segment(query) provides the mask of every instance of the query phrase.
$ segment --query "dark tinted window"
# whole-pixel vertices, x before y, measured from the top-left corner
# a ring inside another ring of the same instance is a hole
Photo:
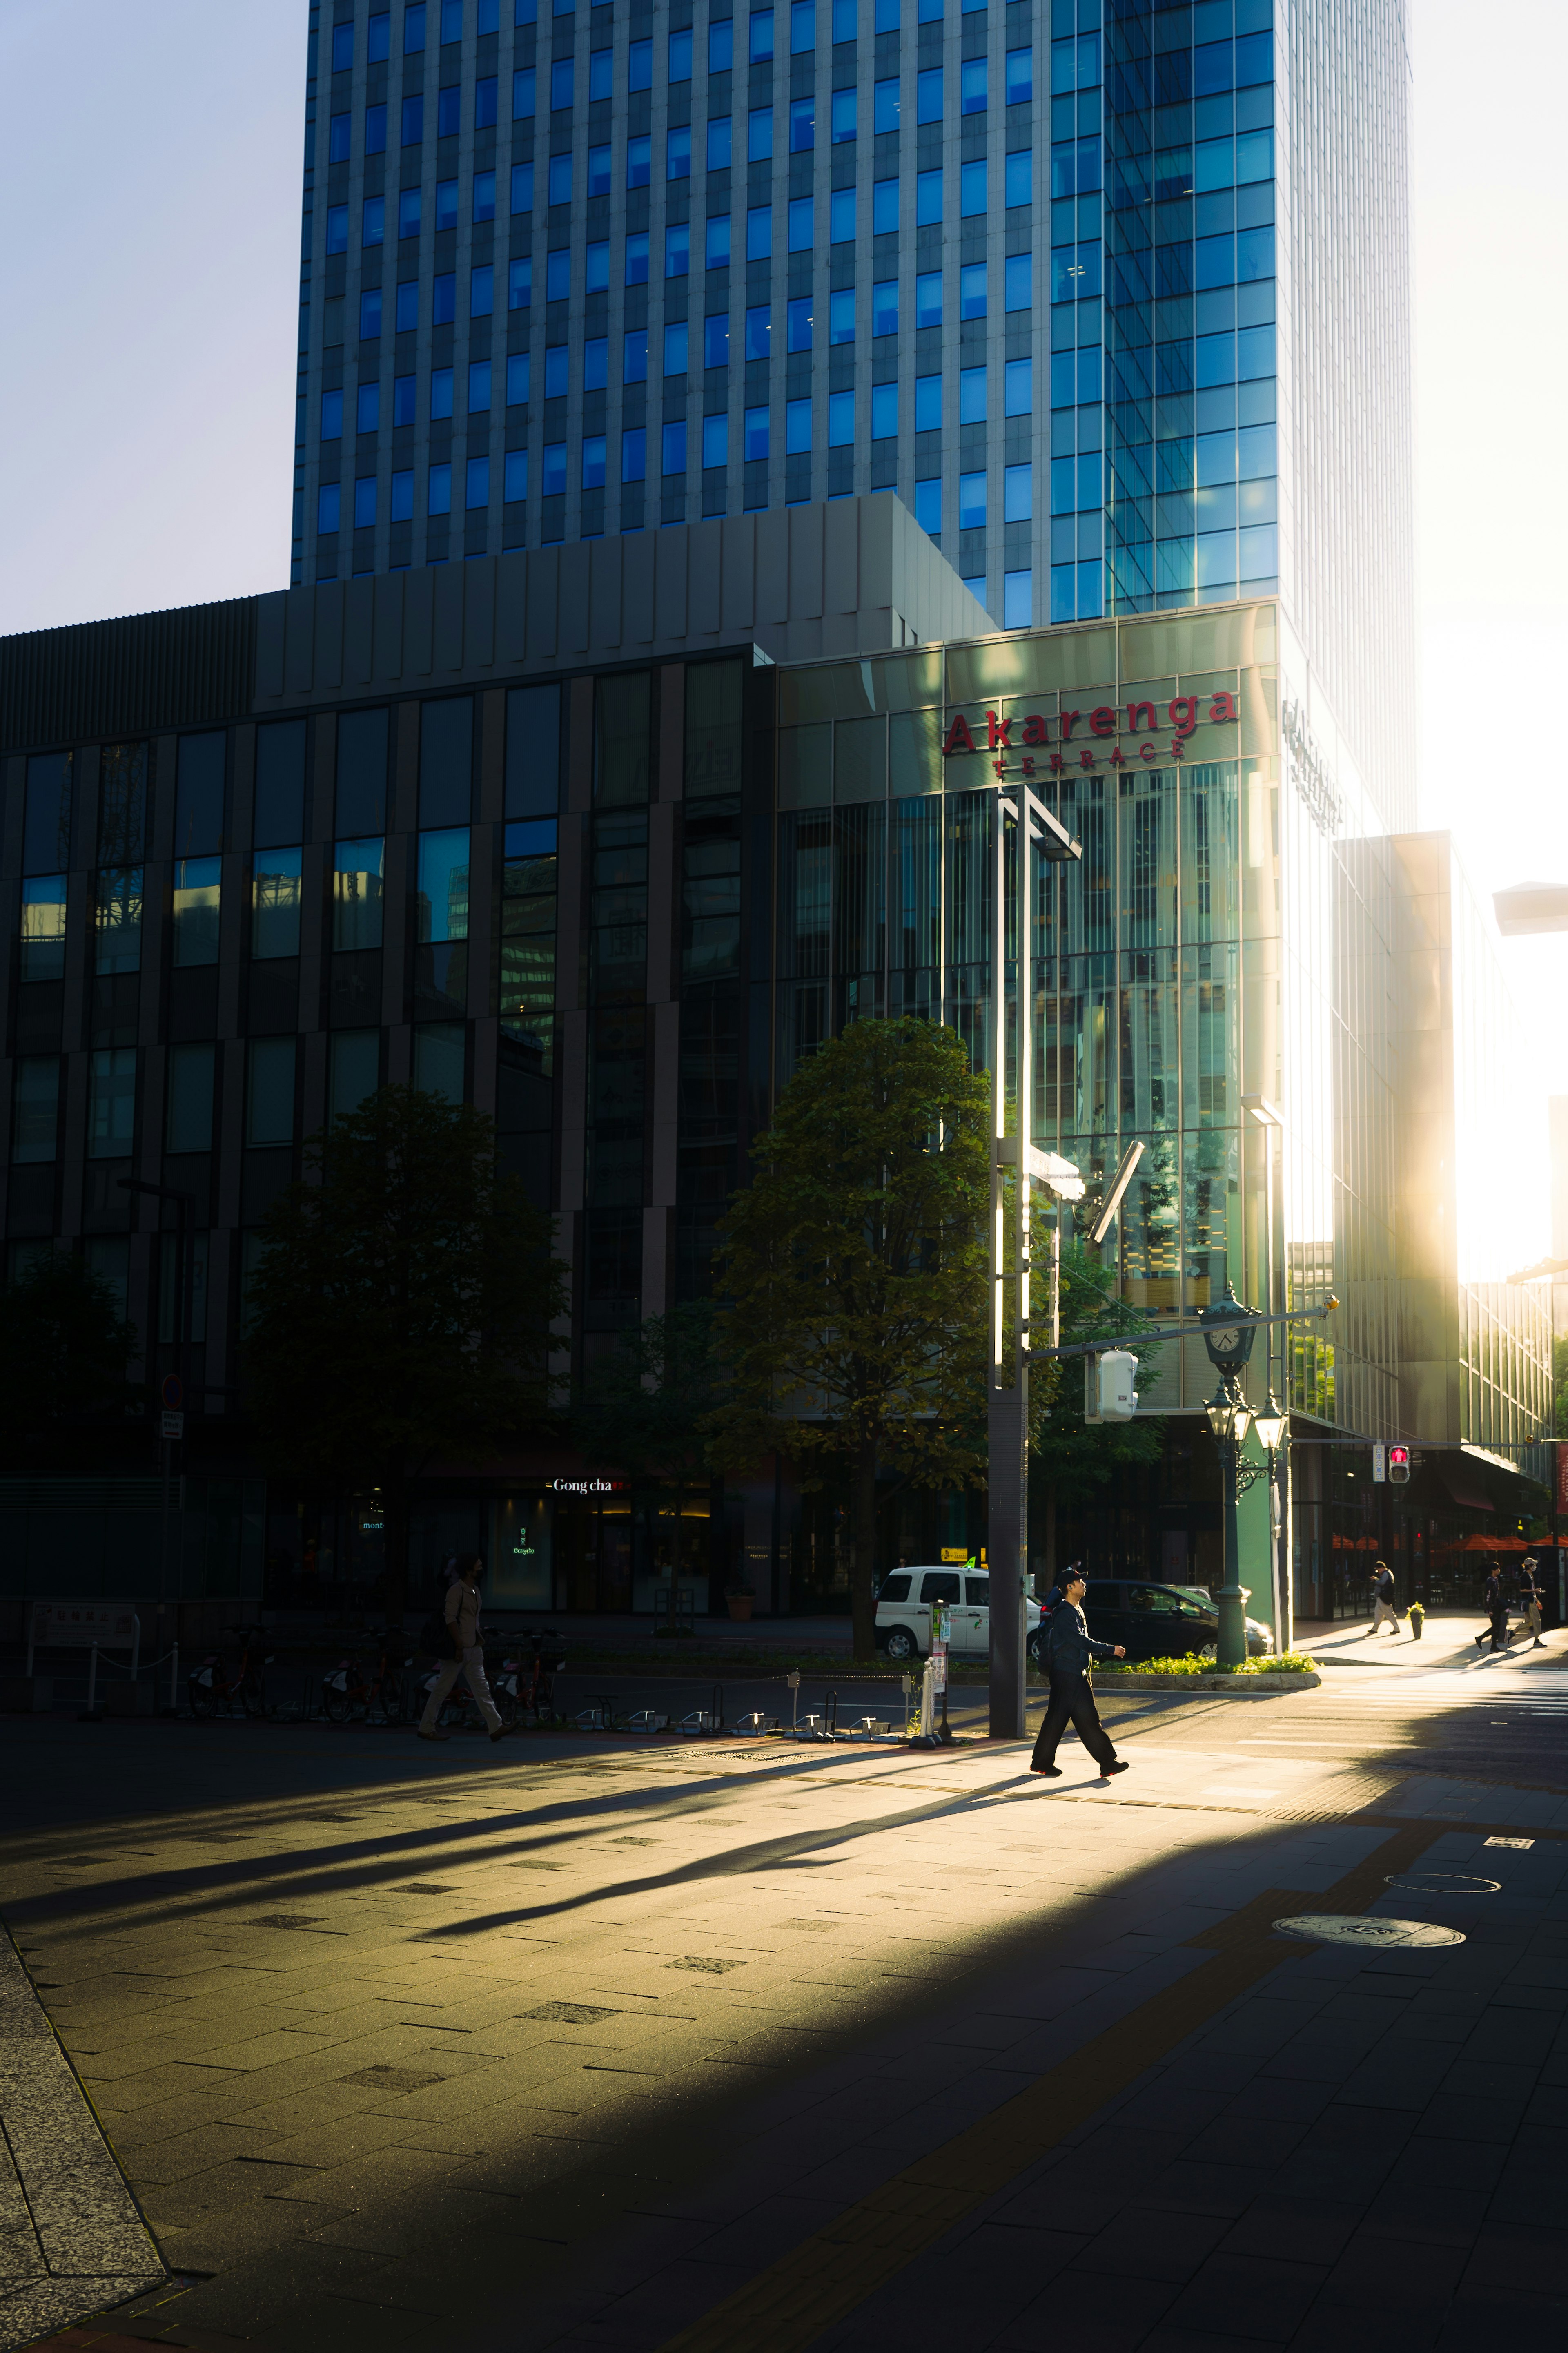
[[[385,831],[388,712],[381,710],[346,713],[339,721],[337,734],[337,791],[335,828],[338,835],[346,838],[378,836]]]
[[[968,1577],[965,1582],[965,1599],[970,1606],[989,1607],[989,1577]]]
[[[183,737],[179,741],[176,795],[175,855],[180,858],[212,856],[222,850],[223,841],[225,769],[227,735],[221,732]]]
[[[1158,1613],[1167,1615],[1179,1614],[1179,1599],[1174,1593],[1166,1588],[1145,1586],[1135,1586],[1131,1588],[1129,1607],[1141,1614]]]
[[[258,729],[252,842],[257,848],[300,844],[304,837],[304,803],[306,723],[300,719],[263,725]]]
[[[926,1572],[923,1582],[922,1599],[927,1603],[937,1601],[957,1602],[960,1598],[960,1578],[957,1572]]]
[[[101,754],[99,824],[99,862],[105,867],[137,864],[144,854],[148,747],[145,743],[104,745]]]
[[[66,752],[32,756],[27,763],[24,836],[24,873],[47,874],[64,871],[70,863],[71,754]]]
[[[907,1572],[889,1576],[881,1587],[879,1599],[890,1602],[907,1600],[910,1595],[911,1577]]]
[[[473,702],[469,696],[424,703],[421,713],[419,822],[422,828],[467,826],[471,818]]]
[[[559,803],[561,690],[557,684],[512,690],[508,696],[505,787],[505,816],[509,820],[556,814]]]

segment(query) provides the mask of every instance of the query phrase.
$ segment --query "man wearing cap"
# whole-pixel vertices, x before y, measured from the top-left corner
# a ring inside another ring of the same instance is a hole
[[[1088,1673],[1090,1658],[1124,1657],[1125,1649],[1089,1638],[1081,1606],[1087,1585],[1081,1569],[1076,1563],[1062,1574],[1062,1599],[1050,1620],[1045,1641],[1045,1661],[1050,1679],[1050,1696],[1033,1754],[1031,1772],[1059,1778],[1062,1769],[1055,1762],[1056,1750],[1069,1718],[1105,1779],[1128,1768],[1125,1761],[1119,1759],[1099,1717]]]

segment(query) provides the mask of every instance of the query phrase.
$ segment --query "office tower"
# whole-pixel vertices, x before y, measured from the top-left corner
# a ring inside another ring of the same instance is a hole
[[[1028,0],[966,9],[953,0],[803,0],[732,12],[726,2],[563,7],[545,0],[426,0],[383,8],[339,0],[311,34],[294,579],[308,582],[879,490],[898,491],[999,621],[1044,618],[1049,348],[1050,17]]]
[[[895,490],[1004,627],[1279,594],[1393,824],[1413,816],[1405,48],[1393,0],[1312,5],[1277,24],[1270,0],[786,0],[745,11],[721,0],[573,7],[552,0],[335,0],[311,13],[293,579],[306,583],[868,491]]]

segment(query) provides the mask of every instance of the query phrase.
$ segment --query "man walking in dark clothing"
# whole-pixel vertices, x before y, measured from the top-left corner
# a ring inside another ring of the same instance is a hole
[[[1050,1620],[1045,1644],[1045,1661],[1050,1679],[1050,1696],[1033,1754],[1031,1772],[1058,1778],[1062,1769],[1055,1764],[1056,1750],[1069,1718],[1087,1749],[1100,1766],[1102,1779],[1128,1768],[1118,1757],[1098,1715],[1087,1669],[1092,1657],[1124,1657],[1124,1649],[1090,1639],[1081,1609],[1087,1582],[1076,1564],[1063,1574],[1062,1599]]]
[[[1500,1567],[1495,1566],[1486,1581],[1484,1591],[1484,1603],[1490,1623],[1491,1650],[1494,1653],[1507,1650],[1508,1638],[1508,1602]],[[1484,1631],[1476,1635],[1478,1649],[1485,1646],[1486,1635]]]

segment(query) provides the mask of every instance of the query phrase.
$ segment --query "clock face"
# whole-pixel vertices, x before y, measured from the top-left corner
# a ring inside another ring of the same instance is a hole
[[[1230,1355],[1235,1353],[1241,1344],[1242,1335],[1237,1327],[1224,1327],[1219,1329],[1211,1329],[1205,1335],[1212,1350],[1217,1355]]]

